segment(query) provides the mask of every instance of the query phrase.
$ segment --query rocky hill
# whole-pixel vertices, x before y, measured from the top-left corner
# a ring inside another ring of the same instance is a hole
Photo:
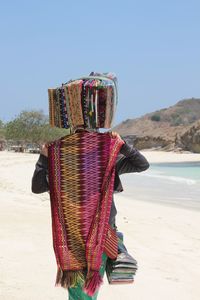
[[[196,132],[198,130],[200,121],[200,99],[191,98],[193,99],[183,99],[173,106],[150,113],[136,119],[128,119],[115,127],[114,129],[131,142],[139,149],[150,148],[162,148],[166,150],[181,149],[197,152],[200,152],[199,147],[194,145],[198,140]]]
[[[179,136],[177,136],[176,141],[176,146],[185,150],[191,151],[195,152],[200,153],[200,121],[197,121],[196,123],[187,130],[184,132]]]

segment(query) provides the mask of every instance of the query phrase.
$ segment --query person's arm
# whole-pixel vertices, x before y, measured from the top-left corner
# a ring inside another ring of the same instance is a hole
[[[147,160],[136,148],[132,147],[125,143],[122,147],[120,151],[120,154],[122,154],[117,162],[116,166],[116,170],[119,176],[120,175],[125,173],[140,172],[147,170],[149,168],[149,164]]]
[[[120,150],[120,154],[121,154],[118,159],[116,165],[116,173],[119,175],[126,173],[141,172],[146,170],[149,168],[149,164],[145,157],[135,148],[130,146],[124,141],[124,143],[121,148]],[[121,138],[119,134],[116,132],[112,132],[110,133],[112,137],[113,138]]]
[[[36,164],[36,166],[32,179],[32,192],[37,194],[49,191],[48,176],[48,166],[47,147],[45,144],[42,148],[42,150],[38,160]]]
[[[117,160],[116,165],[116,173],[119,175],[126,173],[141,172],[146,170],[149,168],[149,164],[145,157],[135,148],[130,146],[123,140],[124,142],[120,150],[120,154]],[[116,132],[112,131],[110,134],[112,138],[117,138],[121,139],[120,135]]]

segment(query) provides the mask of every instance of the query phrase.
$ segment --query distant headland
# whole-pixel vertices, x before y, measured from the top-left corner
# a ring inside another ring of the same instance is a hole
[[[189,99],[185,99],[172,106],[153,112],[144,115],[139,118],[133,119],[127,119],[112,129],[116,131],[120,134],[127,140],[139,149],[147,149],[151,148],[168,151],[188,151],[200,153],[200,99],[196,98]]]

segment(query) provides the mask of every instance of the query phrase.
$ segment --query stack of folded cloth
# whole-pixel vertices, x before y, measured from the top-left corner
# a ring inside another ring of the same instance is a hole
[[[119,232],[117,232],[119,240],[118,249],[118,257],[114,260],[109,259],[107,260],[106,271],[108,280],[110,284],[114,284],[133,283],[134,281],[134,277],[138,267],[137,266],[137,261],[129,254],[128,253],[126,248],[123,243],[123,234]]]

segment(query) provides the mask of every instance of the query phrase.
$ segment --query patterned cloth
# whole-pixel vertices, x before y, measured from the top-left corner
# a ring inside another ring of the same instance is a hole
[[[78,300],[76,299],[85,300],[96,300],[98,295],[99,290],[96,291],[94,295],[90,296],[85,293],[84,291],[83,284],[78,284],[77,286],[72,288],[68,288],[69,300]],[[101,277],[103,278],[105,271],[106,267],[107,257],[105,253],[103,253],[102,258],[102,263],[101,267],[99,271]]]
[[[111,76],[111,74],[106,75],[104,74],[100,76],[90,76],[69,82],[56,89],[48,89],[49,101],[49,113],[51,126],[55,126],[63,128],[72,128],[80,126],[84,126],[86,128],[111,128],[117,102],[117,97],[116,78]]]
[[[83,131],[65,137],[51,144],[48,149],[49,165],[49,180],[52,218],[53,242],[58,268],[56,284],[66,287],[74,287],[81,282],[85,282],[84,286],[85,292],[89,295],[93,295],[102,281],[99,275],[99,271],[102,261],[102,256],[107,232],[111,206],[115,172],[115,166],[116,158],[121,147],[124,142],[119,138],[112,139],[108,133],[94,133]]]

